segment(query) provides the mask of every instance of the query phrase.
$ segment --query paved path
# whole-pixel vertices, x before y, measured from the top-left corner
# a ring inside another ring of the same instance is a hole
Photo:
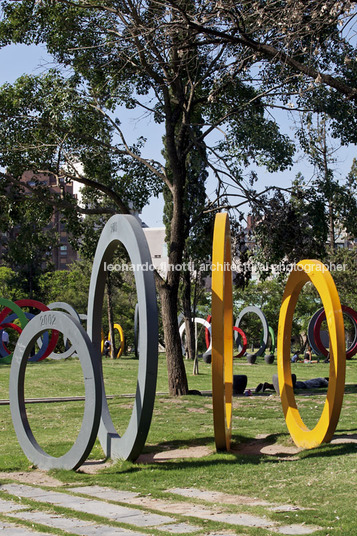
[[[39,536],[51,534],[51,529],[61,530],[63,535],[70,533],[86,536],[142,536],[153,534],[179,535],[190,534],[197,536],[222,536],[233,535],[238,528],[258,527],[265,530],[264,534],[307,535],[316,532],[320,527],[301,524],[284,525],[270,519],[269,512],[299,510],[297,506],[272,504],[265,501],[242,496],[184,488],[177,488],[166,491],[167,499],[156,499],[150,496],[143,496],[134,492],[117,490],[98,486],[81,486],[61,488],[59,492],[41,487],[17,483],[0,484],[0,526],[1,536]],[[233,513],[228,511],[228,506],[233,504],[241,506],[259,506],[265,509],[267,515],[259,516],[248,513]],[[222,526],[222,531],[206,532],[203,525],[207,520],[216,522],[218,527]],[[201,503],[181,501],[180,497],[196,499]],[[45,533],[31,529],[36,523]],[[61,507],[61,513],[54,512],[53,507]]]

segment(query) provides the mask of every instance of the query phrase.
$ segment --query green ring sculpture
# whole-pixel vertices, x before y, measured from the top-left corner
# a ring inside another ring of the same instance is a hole
[[[41,469],[76,469],[86,460],[94,444],[97,434],[100,420],[101,408],[101,384],[99,370],[99,364],[95,357],[92,344],[87,334],[79,322],[63,312],[55,311],[46,311],[35,316],[25,327],[18,340],[13,356],[10,374],[10,407],[14,428],[21,447],[25,454],[32,463]],[[85,386],[85,404],[83,418],[80,430],[75,442],[69,451],[60,457],[54,457],[49,455],[40,447],[33,434],[27,418],[24,394],[24,383],[26,367],[29,355],[33,345],[37,338],[48,329],[55,329],[70,339],[78,354],[82,368]]]
[[[143,269],[151,264],[151,256],[143,230],[135,217],[130,215],[114,215],[106,224],[99,239],[93,265],[89,291],[87,327],[88,334],[93,343],[96,358],[100,365],[100,374],[102,385],[102,413],[98,436],[103,449],[107,457],[134,461],[139,456],[145,443],[150,426],[155,398],[158,360],[158,319],[155,284],[152,271]],[[101,331],[103,298],[106,279],[105,267],[112,259],[114,251],[119,244],[123,244],[127,251],[133,265],[138,298],[140,325],[138,374],[136,394],[132,414],[126,431],[121,437],[114,427],[106,399],[101,361]]]
[[[5,298],[0,298],[0,305],[9,309],[15,313],[16,313],[19,319],[21,326],[22,330],[27,325],[28,321],[24,312],[18,305],[11,301]],[[0,363],[10,364],[12,360],[13,354],[14,353],[11,353],[5,357],[0,358]]]

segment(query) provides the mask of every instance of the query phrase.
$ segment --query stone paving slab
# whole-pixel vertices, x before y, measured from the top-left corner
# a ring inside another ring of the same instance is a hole
[[[25,506],[18,503],[14,501],[0,498],[0,513],[5,513],[28,508],[28,506]]]
[[[202,531],[202,527],[190,525],[182,522],[182,523],[171,524],[169,525],[165,525],[158,527],[158,529],[167,532],[175,534],[188,534],[192,532],[197,532]]]
[[[99,536],[103,535],[108,536],[143,536],[143,534],[122,528],[109,526],[101,524],[95,524],[91,522],[74,518],[69,518],[62,515],[40,511],[28,511],[11,514],[11,517],[14,517],[23,520],[44,525],[50,527],[59,529],[82,536]]]
[[[241,495],[235,495],[222,492],[203,490],[192,488],[173,488],[165,491],[169,493],[177,494],[185,497],[198,499],[205,502],[223,504],[243,505],[254,506],[265,506],[268,510],[276,512],[284,512],[304,510],[304,508],[292,505],[277,505],[267,501],[253,497],[249,497]]]
[[[169,517],[151,513],[118,505],[109,504],[102,501],[83,498],[69,495],[65,493],[43,490],[25,485],[17,484],[6,484],[0,486],[0,489],[14,495],[56,505],[89,514],[102,516],[117,522],[130,524],[141,527],[155,526],[175,522],[175,519]]]
[[[79,493],[106,500],[121,502],[128,502],[129,500],[139,496],[139,493],[128,491],[124,491],[111,488],[108,488],[96,485],[91,486],[87,486],[67,487],[67,492]]]
[[[221,508],[217,513],[217,509],[209,508],[205,506],[197,504],[191,504],[187,502],[176,502],[147,497],[141,497],[139,498],[135,498],[130,501],[131,504],[141,504],[145,507],[165,512],[169,512],[173,514],[177,514],[185,516],[190,516],[212,521],[228,523],[241,526],[251,526],[269,529],[277,525],[276,523],[267,519],[268,518],[247,514],[243,514],[223,513]]]
[[[290,525],[285,525],[280,527],[275,531],[278,533],[286,535],[301,536],[311,534],[316,531],[321,530],[321,527],[314,526],[308,525],[297,525],[294,524]]]
[[[45,533],[32,531],[26,528],[27,527],[22,527],[16,526],[13,524],[1,521],[0,522],[0,526],[1,536],[56,536],[47,532]]]
[[[129,502],[137,498],[136,503],[140,504],[143,498],[139,498],[139,494],[134,492],[118,490],[110,488],[95,485],[93,486],[80,486],[67,488],[67,491],[78,493],[107,500],[122,502]],[[199,527],[195,527],[186,523],[177,523],[163,526],[160,526],[160,530],[166,530],[166,531],[180,534],[194,532],[201,529]]]
[[[280,525],[276,522],[270,520],[265,516],[258,516],[250,514],[222,512],[222,507],[219,511],[215,508],[184,502],[167,501],[150,497],[140,496],[136,493],[128,493],[99,486],[82,486],[84,487],[69,488],[69,491],[84,494],[95,494],[104,498],[109,497],[110,500],[121,499],[126,495],[126,502],[132,505],[140,505],[144,507],[180,515],[191,516],[201,519],[238,526],[262,528],[276,533],[290,535],[302,535],[311,534],[321,528],[302,524]],[[114,521],[130,524],[139,527],[157,526],[159,530],[175,533],[186,533],[201,529],[184,523],[175,523],[174,519],[160,514],[156,514],[94,499],[70,495],[66,493],[55,492],[18,484],[4,484],[0,489],[19,496],[72,509],[76,511],[102,516]],[[101,530],[96,530],[97,525],[90,524],[91,532],[81,530],[84,525],[80,525],[76,532],[71,525],[69,531],[84,536],[96,536],[100,534],[112,534]],[[15,517],[27,516],[29,512],[21,512]],[[129,536],[130,531],[122,531],[117,534]],[[194,490],[199,496],[201,490]],[[56,516],[52,518],[61,519],[62,516]],[[131,532],[131,536],[137,536],[137,534]],[[173,492],[178,491],[182,488],[176,488]],[[216,502],[219,496],[215,496]]]
[[[264,500],[253,497],[249,497],[241,495],[233,495],[221,492],[213,491],[203,490],[192,488],[173,488],[165,491],[169,493],[176,494],[189,498],[193,498],[201,500],[212,503],[227,504],[239,505],[260,506],[264,506],[269,507],[273,504]]]
[[[291,534],[300,535],[311,534],[321,528],[319,527],[296,524],[280,526],[277,522],[271,521],[265,517],[242,513],[239,514],[219,512],[201,505],[186,503],[188,502],[174,502],[148,497],[142,497],[135,494],[126,501],[130,504],[141,505],[145,507],[173,514],[178,514],[186,516],[193,516],[202,519],[239,526],[254,527],[264,528],[282,534]],[[210,502],[233,504],[247,504],[250,506],[264,506],[270,509],[276,508],[272,504],[266,501],[242,496],[236,496],[219,492],[204,491],[192,488],[176,488],[167,491],[173,493],[177,493],[187,497],[193,497]],[[115,490],[108,488],[97,486],[93,486],[95,493],[101,494],[101,496],[110,495],[113,501]],[[92,487],[89,486],[75,488],[81,494],[91,493]],[[287,511],[298,508],[291,505],[281,505],[282,511]],[[73,492],[74,488],[70,488]]]

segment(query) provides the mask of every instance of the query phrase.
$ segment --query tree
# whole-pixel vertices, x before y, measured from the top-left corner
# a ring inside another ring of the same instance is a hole
[[[2,233],[1,243],[3,262],[15,271],[14,284],[27,298],[40,299],[38,281],[43,271],[53,269],[52,256],[52,249],[60,244],[55,228],[50,224],[53,213],[53,208],[47,205],[39,206],[38,200],[25,195],[23,191],[19,192],[10,187],[6,189],[6,195],[1,196],[0,200],[2,211],[0,226]]]
[[[336,178],[336,166],[340,144],[330,137],[331,123],[325,114],[314,114],[310,112],[303,115],[297,133],[301,148],[313,167],[312,177],[305,179],[300,173],[296,178],[289,193],[279,191],[269,198],[261,199],[261,206],[257,206],[254,212],[255,226],[255,235],[259,249],[258,256],[263,262],[274,263],[284,262],[288,264],[297,262],[302,258],[325,258],[328,250],[336,250],[336,240],[357,235],[356,164],[354,160],[350,173],[343,179]]]
[[[302,0],[269,0],[262,2],[258,0],[238,2],[231,0],[215,1],[208,3],[202,2],[200,12],[190,12],[174,0],[169,0],[170,5],[181,13],[184,23],[197,35],[202,36],[208,42],[230,43],[233,53],[241,58],[243,53],[247,58],[253,54],[264,64],[282,75],[291,77],[291,83],[296,83],[296,76],[304,77],[317,84],[323,84],[351,100],[356,100],[357,96],[355,73],[355,58],[352,45],[345,41],[344,34],[352,25],[355,15],[355,2],[348,0],[337,2],[333,0],[320,0],[316,2],[306,2]]]
[[[357,231],[356,218],[357,220],[356,181],[356,170],[354,162],[351,170],[344,182],[335,178],[334,166],[336,163],[339,146],[333,143],[329,136],[330,124],[326,114],[318,114],[314,119],[313,114],[307,113],[302,119],[300,128],[298,132],[300,143],[305,153],[314,167],[314,175],[308,186],[318,192],[321,201],[325,200],[325,220],[328,227],[328,236],[329,248],[332,250],[336,249],[336,240],[341,232],[357,235]]]
[[[0,296],[7,299],[14,300],[19,299],[19,294],[17,290],[14,285],[16,275],[14,271],[10,268],[4,266],[0,266]]]
[[[357,293],[355,284],[357,273],[357,253],[356,246],[354,245],[350,248],[338,248],[335,250],[329,252],[325,259],[325,263],[332,268],[331,272],[339,294],[341,303],[350,307],[357,311]]]
[[[190,173],[192,155],[200,153],[206,168],[215,175],[219,185],[214,209],[218,211],[226,200],[227,182],[233,181],[237,204],[256,201],[260,194],[243,182],[244,168],[253,160],[271,170],[283,169],[292,163],[293,146],[286,137],[281,135],[275,122],[264,116],[264,104],[255,83],[254,58],[232,61],[230,45],[203,42],[184,24],[185,18],[181,11],[199,16],[202,2],[183,0],[172,6],[167,2],[68,0],[60,2],[23,0],[17,3],[6,0],[2,3],[3,16],[0,26],[0,42],[44,43],[57,62],[68,70],[64,75],[56,69],[38,77],[23,76],[14,86],[6,86],[0,91],[1,126],[0,164],[8,168],[7,180],[15,180],[26,167],[35,170],[45,169],[61,178],[75,180],[100,193],[107,201],[106,213],[129,212],[129,207],[140,209],[151,195],[166,189],[166,213],[170,214],[167,239],[169,264],[179,266],[184,258],[186,241],[190,234],[190,205],[188,198],[193,188],[204,188],[204,180],[198,183],[199,174]],[[156,274],[162,310],[170,394],[185,394],[188,389],[177,323],[177,306],[180,271],[170,270],[165,281]],[[142,156],[143,138],[129,144],[118,106],[140,108],[163,127],[164,160],[160,163]],[[103,211],[101,206],[76,207],[73,213]],[[70,200],[51,199],[54,203],[70,210]],[[78,161],[83,165],[83,173],[78,170]]]

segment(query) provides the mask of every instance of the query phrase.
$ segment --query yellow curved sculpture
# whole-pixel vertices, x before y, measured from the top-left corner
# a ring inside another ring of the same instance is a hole
[[[297,446],[309,449],[319,446],[323,442],[330,442],[337,425],[343,400],[345,380],[345,369],[346,365],[344,325],[341,305],[337,290],[331,275],[323,264],[316,260],[302,260],[296,265],[296,269],[291,273],[287,282],[280,311],[278,332],[277,355],[279,386],[282,405],[287,426],[293,440]],[[326,313],[330,342],[330,375],[326,401],[320,419],[312,430],[308,429],[301,418],[296,403],[292,383],[290,360],[291,331],[293,315],[300,292],[307,281],[312,281],[320,296]]]
[[[104,332],[102,328],[101,333],[101,354],[103,354],[104,350],[104,340],[105,342],[104,336]]]
[[[120,346],[116,356],[114,357],[116,358],[120,358],[123,352],[124,348],[124,333],[122,328],[120,324],[115,323],[113,326],[113,330],[115,330],[115,329],[119,332],[120,340]],[[108,338],[109,342],[111,340],[110,335],[110,331],[108,334]]]
[[[232,407],[233,375],[233,314],[231,260],[231,244],[229,219],[227,213],[218,213],[215,219],[212,256],[212,388],[213,410],[215,443],[217,450],[229,450],[231,441]]]

